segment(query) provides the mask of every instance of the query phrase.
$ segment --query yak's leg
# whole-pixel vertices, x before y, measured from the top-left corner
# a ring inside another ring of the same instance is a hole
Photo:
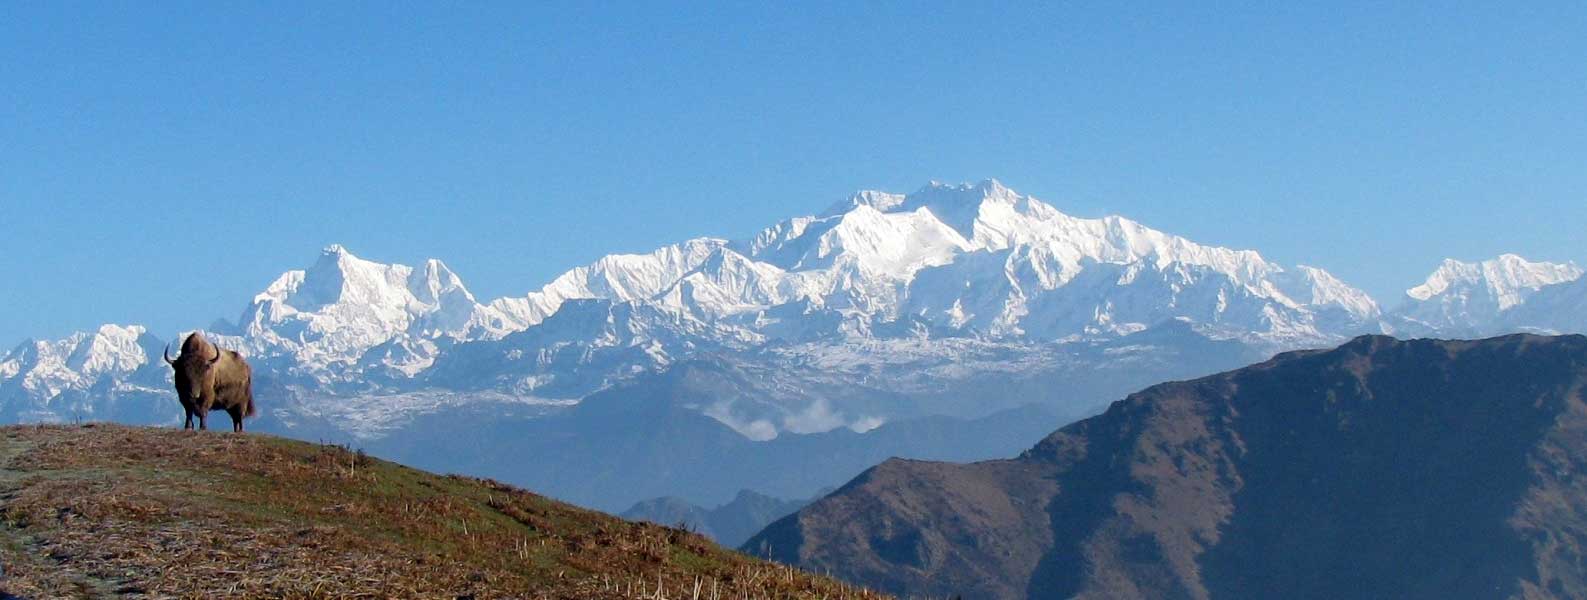
[[[233,422],[234,432],[243,432],[243,416],[241,407],[232,407],[227,409],[228,414]]]
[[[203,431],[207,429],[207,410],[202,408],[197,409],[199,421],[199,430]]]
[[[193,428],[194,411],[190,408],[184,407],[184,411],[186,416],[183,430],[192,430]]]

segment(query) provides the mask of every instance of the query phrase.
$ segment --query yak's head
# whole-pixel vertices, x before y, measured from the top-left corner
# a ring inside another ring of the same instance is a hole
[[[169,343],[165,348],[164,359],[174,370],[175,388],[182,400],[196,402],[201,398],[210,380],[209,374],[222,356],[220,348],[209,343],[197,334],[193,334],[184,342],[181,355],[173,360],[169,355]]]

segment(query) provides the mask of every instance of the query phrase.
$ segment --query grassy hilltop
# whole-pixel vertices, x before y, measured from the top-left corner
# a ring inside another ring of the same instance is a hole
[[[725,550],[688,531],[620,519],[566,504],[492,481],[430,474],[340,448],[253,434],[203,433],[97,424],[82,426],[14,426],[0,429],[0,592],[28,598],[87,597],[488,598],[879,598],[874,593]]]

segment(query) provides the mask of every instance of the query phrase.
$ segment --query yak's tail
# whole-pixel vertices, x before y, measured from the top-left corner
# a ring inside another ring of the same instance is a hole
[[[251,387],[251,376],[245,380],[243,389],[246,396],[246,405],[244,415],[246,417],[254,417],[257,413]]]

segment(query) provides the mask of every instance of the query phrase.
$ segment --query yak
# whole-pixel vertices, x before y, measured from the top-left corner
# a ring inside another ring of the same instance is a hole
[[[179,357],[173,360],[169,355],[169,343],[164,351],[164,359],[174,370],[175,389],[186,414],[184,430],[192,430],[194,417],[198,418],[200,430],[207,430],[207,414],[213,408],[223,408],[232,419],[234,432],[243,432],[243,419],[256,414],[251,388],[251,369],[239,353],[220,348],[195,331],[184,340]]]

